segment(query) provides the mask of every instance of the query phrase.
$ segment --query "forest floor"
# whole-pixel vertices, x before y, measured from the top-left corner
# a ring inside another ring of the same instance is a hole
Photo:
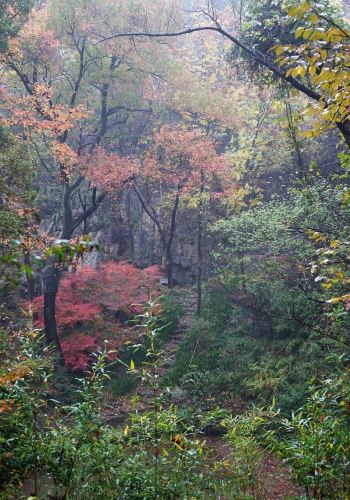
[[[292,481],[287,467],[282,464],[276,457],[264,451],[263,459],[258,470],[258,498],[262,500],[283,500],[300,498],[304,491]],[[174,365],[177,353],[186,334],[190,332],[194,322],[196,306],[196,298],[191,289],[178,289],[173,291],[181,304],[182,314],[178,325],[171,338],[165,342],[162,348],[164,361],[159,371],[160,378],[164,377],[167,371]],[[105,421],[113,425],[119,425],[128,420],[129,414],[136,411],[145,412],[151,410],[154,396],[152,389],[140,382],[132,392],[127,395],[118,397],[113,401],[109,401],[108,408],[104,413]],[[210,436],[203,436],[208,453],[209,460],[218,462],[235,463],[229,445],[225,440],[225,436]],[[227,410],[237,412],[243,412],[245,408],[244,402],[235,401],[227,403]],[[179,407],[190,404],[190,401],[181,400],[173,402]]]
[[[257,494],[253,495],[257,500],[283,500],[300,498],[303,492],[291,479],[288,469],[275,457],[263,450],[263,458],[258,470],[258,481]],[[117,426],[124,425],[131,413],[137,411],[142,413],[151,410],[153,401],[153,392],[148,386],[141,383],[128,394],[108,399],[103,415],[106,423]],[[159,372],[161,379],[175,363],[177,353],[185,337],[190,331],[194,323],[196,306],[196,300],[192,290],[179,289],[174,292],[181,303],[182,315],[177,328],[173,333],[170,339],[165,342],[162,348],[164,361]],[[234,467],[235,459],[225,436],[207,435],[201,435],[205,443],[209,464],[222,462],[229,465],[224,471],[225,477],[229,477],[230,467]],[[33,488],[33,478],[27,478],[22,490],[13,498],[28,498]],[[227,408],[230,412],[241,413],[245,411],[245,403],[236,401],[227,403]],[[187,407],[192,403],[188,398],[175,403],[179,408],[186,405]],[[40,490],[45,491],[52,486],[50,480],[47,485],[43,480]],[[220,500],[230,500],[229,496]]]

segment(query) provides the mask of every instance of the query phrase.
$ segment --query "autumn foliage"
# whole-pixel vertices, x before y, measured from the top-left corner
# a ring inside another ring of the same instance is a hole
[[[98,160],[94,161],[93,155],[85,164],[85,173],[92,181],[97,186],[108,192],[112,192],[124,184],[132,185],[139,184],[140,179],[144,183],[162,185],[166,188],[171,189],[180,184],[182,193],[195,191],[202,181],[204,175],[207,182],[215,177],[221,181],[221,187],[235,184],[236,189],[234,169],[230,161],[225,155],[216,153],[216,143],[199,129],[190,129],[177,125],[163,125],[153,137],[152,142],[143,158],[139,159],[132,157],[122,157],[115,153],[108,154],[99,148],[95,154]]]
[[[130,183],[139,170],[139,163],[137,159],[126,157],[122,157],[115,153],[109,153],[104,149],[100,147],[97,147],[92,154],[85,156],[81,158],[81,171],[90,179],[92,179],[94,184],[103,188],[106,192],[111,193]]]
[[[90,335],[76,330],[88,328],[93,322],[95,327],[99,318],[103,326],[103,318],[107,315],[112,316],[117,327],[117,331],[126,327],[121,323],[120,316],[124,320],[142,312],[143,306],[150,298],[159,295],[159,279],[162,273],[157,265],[142,270],[126,262],[109,262],[96,269],[86,265],[74,273],[67,274],[61,281],[57,297],[56,316],[61,338],[61,342],[67,368],[73,371],[84,370],[87,366],[91,352],[95,351],[101,339],[101,332],[94,332]],[[36,325],[39,329],[44,327],[44,321],[43,312],[44,300],[42,295],[33,300],[32,304],[36,319]]]
[[[84,371],[87,367],[92,353],[97,350],[99,338],[95,336],[87,335],[80,333],[75,333],[73,332],[64,339],[61,344],[64,355],[66,368],[71,371]]]
[[[197,187],[200,185],[202,173],[221,176],[229,175],[231,169],[227,158],[223,155],[219,155],[216,151],[214,141],[198,129],[189,130],[181,126],[163,125],[154,137],[154,143],[146,155],[143,164],[143,172],[149,177],[155,180],[171,185],[180,183],[185,190]]]

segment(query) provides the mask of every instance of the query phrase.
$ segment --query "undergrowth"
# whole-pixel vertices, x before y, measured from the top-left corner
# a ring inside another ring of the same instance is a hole
[[[184,339],[177,354],[175,364],[167,374],[167,382],[179,385],[188,390],[199,400],[215,398],[217,402],[224,405],[227,400],[239,397],[248,407],[251,403],[262,405],[270,404],[275,397],[282,412],[287,414],[305,401],[310,379],[320,377],[328,371],[333,364],[322,355],[328,342],[321,342],[311,334],[306,334],[303,330],[289,335],[261,317],[257,320],[253,315],[247,316],[245,309],[231,303],[222,293],[219,301],[216,294],[207,293],[203,316],[196,321],[192,329]]]

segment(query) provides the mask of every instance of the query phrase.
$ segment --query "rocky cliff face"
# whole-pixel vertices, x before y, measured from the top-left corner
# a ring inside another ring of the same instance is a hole
[[[96,265],[100,262],[107,260],[128,259],[141,268],[156,264],[164,264],[162,244],[155,224],[143,209],[134,192],[125,192],[123,197],[121,205],[118,209],[112,199],[107,199],[94,218],[92,224],[92,232],[100,247],[100,251],[88,256],[88,262],[92,265]],[[197,255],[195,222],[191,216],[184,211],[179,211],[177,219],[176,237],[173,242],[172,250],[174,261],[174,275],[176,283],[180,285],[187,285],[195,282],[197,270]]]

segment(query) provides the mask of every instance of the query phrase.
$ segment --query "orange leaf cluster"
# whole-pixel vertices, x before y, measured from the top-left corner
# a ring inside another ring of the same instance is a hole
[[[74,167],[78,164],[78,157],[76,152],[65,142],[64,134],[74,128],[82,120],[86,118],[87,114],[81,105],[72,108],[59,104],[53,103],[53,91],[51,87],[45,84],[36,84],[32,95],[29,94],[20,96],[14,95],[3,89],[1,93],[1,105],[3,117],[0,119],[0,123],[6,127],[19,126],[23,129],[30,142],[41,143],[44,138],[46,144],[54,160],[59,164],[61,173],[68,177],[73,174]]]
[[[143,181],[170,189],[180,185],[182,192],[190,192],[198,189],[203,180],[206,186],[216,177],[220,179],[221,184],[236,188],[234,181],[234,170],[230,162],[225,155],[217,154],[214,141],[200,130],[189,130],[181,126],[163,125],[153,139],[153,143],[141,162],[137,158],[127,157],[122,157],[115,153],[108,153],[99,147],[93,154],[81,160],[81,169],[90,180],[97,186],[110,193],[118,190],[125,185],[132,184],[135,179]]]
[[[57,63],[61,58],[59,50],[60,46],[60,42],[55,36],[54,31],[46,28],[49,21],[49,13],[48,9],[42,8],[32,10],[27,21],[17,36],[10,41],[8,54],[6,56],[11,59],[15,59],[17,64],[29,58],[39,60],[43,63],[50,64]]]
[[[15,400],[13,399],[8,400],[10,401],[0,400],[0,414],[13,411],[15,402]]]
[[[80,169],[93,183],[95,185],[110,193],[118,190],[130,182],[139,170],[139,163],[137,160],[130,157],[122,157],[114,153],[108,153],[101,147],[99,147],[94,150],[92,154],[85,156],[80,159]]]
[[[222,177],[230,175],[232,168],[227,159],[224,155],[219,155],[216,150],[214,141],[199,129],[189,130],[181,126],[163,125],[155,136],[153,145],[146,155],[143,164],[142,174],[156,181],[165,183],[170,186],[180,183],[185,191],[199,186],[202,181],[203,176],[212,178],[213,175]]]
[[[5,116],[0,122],[6,126],[19,125],[33,133],[44,134],[48,137],[53,138],[58,137],[75,126],[78,122],[86,117],[86,112],[82,107],[78,106],[72,108],[59,104],[54,104],[52,101],[53,90],[50,86],[42,84],[35,84],[33,95],[18,96],[8,93],[3,92],[3,96],[7,98],[1,103]]]
[[[73,172],[73,168],[77,163],[78,157],[75,151],[70,147],[66,144],[58,141],[52,141],[51,149],[53,154],[55,158],[61,166],[63,166],[65,174],[69,177]]]
[[[20,379],[24,378],[29,374],[31,373],[31,369],[28,366],[24,365],[20,365],[13,370],[4,375],[0,376],[0,386],[13,383]]]

